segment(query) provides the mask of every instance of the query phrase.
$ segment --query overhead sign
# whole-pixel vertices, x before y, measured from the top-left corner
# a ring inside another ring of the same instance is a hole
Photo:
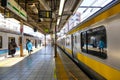
[[[3,0],[1,1],[6,1],[1,4],[5,7],[6,7],[20,17],[25,20],[27,20],[27,14],[23,8],[21,6],[20,8],[20,4],[19,6],[14,0]],[[6,3],[5,4],[5,2],[6,2]]]
[[[45,32],[49,32],[49,30],[47,29],[45,29]]]
[[[39,18],[52,18],[52,11],[50,11],[40,10],[39,13]]]

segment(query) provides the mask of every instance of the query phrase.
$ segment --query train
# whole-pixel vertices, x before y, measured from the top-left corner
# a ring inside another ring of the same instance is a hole
[[[85,71],[88,72],[89,75],[93,75],[95,79],[93,80],[119,80],[120,78],[120,39],[119,34],[120,36],[120,9],[119,11],[120,6],[120,2],[119,0],[115,0],[117,1],[113,4],[106,5],[106,6],[98,11],[93,15],[89,17],[84,21],[71,30],[63,36],[57,39],[57,44],[62,50],[66,52],[67,55],[75,61],[78,65],[82,66],[83,70],[87,70]],[[103,45],[103,47],[100,47],[100,45]]]
[[[9,54],[8,45],[12,38],[13,39],[14,39],[17,45],[17,49],[16,47],[17,52],[20,52],[21,36],[21,34],[17,32],[9,31],[3,31],[1,28],[0,35],[0,59],[3,60],[5,58],[9,57],[8,52]],[[40,47],[41,47],[41,44],[42,40],[38,37],[33,36],[29,34],[24,33],[23,36],[23,44],[24,42],[23,47],[24,52],[26,49],[26,44],[25,44],[27,40],[27,39],[31,40],[31,41],[33,45],[33,49]]]

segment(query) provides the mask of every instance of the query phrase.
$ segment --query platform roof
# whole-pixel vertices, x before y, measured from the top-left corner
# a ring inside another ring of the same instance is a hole
[[[3,14],[4,15],[5,15],[5,17],[13,17],[19,20],[22,20],[24,24],[25,24],[33,28],[33,29],[37,29],[38,31],[43,33],[44,34],[54,33],[54,29],[56,25],[57,27],[57,31],[61,31],[60,30],[64,25],[69,18],[76,10],[79,6],[83,0],[65,0],[64,6],[63,8],[62,15],[58,15],[60,3],[60,0],[15,0],[17,4],[18,3],[27,13],[27,19],[26,21],[22,19],[13,12],[8,9],[4,9],[6,8],[0,6],[0,10]],[[43,18],[39,17],[39,15],[41,11],[52,11],[52,18]],[[57,25],[57,19],[60,18],[60,23],[61,24]],[[6,16],[8,13],[9,15],[10,16]],[[1,1],[3,0],[0,0],[0,5],[1,3]]]

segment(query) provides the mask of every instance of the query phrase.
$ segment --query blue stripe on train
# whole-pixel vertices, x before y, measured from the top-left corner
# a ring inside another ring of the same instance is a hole
[[[4,54],[8,52],[8,49],[3,49],[5,50],[0,50],[0,54]]]
[[[4,50],[0,50],[0,54],[3,54],[8,53],[8,49],[2,49]],[[21,49],[20,48],[16,48],[17,51]]]
[[[0,55],[3,54],[8,53],[8,49],[2,49],[4,50],[0,50]],[[19,51],[20,49],[21,48],[16,48],[16,51]],[[26,47],[22,48],[25,49],[26,49]],[[34,46],[33,45],[33,47],[34,47]]]

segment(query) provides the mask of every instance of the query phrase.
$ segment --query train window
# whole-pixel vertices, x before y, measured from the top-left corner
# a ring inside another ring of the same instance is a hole
[[[9,41],[10,43],[13,38],[15,42],[15,37],[9,37],[8,39],[8,43]]]
[[[8,48],[9,46],[9,45],[12,39],[15,41],[15,37],[8,37]]]
[[[0,36],[0,48],[2,48],[2,36]]]
[[[63,37],[63,39],[62,42],[63,40],[62,45],[65,45],[65,39]]]
[[[106,34],[106,30],[104,26],[99,26],[99,27],[92,29],[86,31],[81,33],[81,50],[86,53],[91,54],[95,56],[97,56],[101,58],[106,59],[107,57],[107,49]]]
[[[82,32],[81,35],[81,48],[82,52],[87,52],[87,45],[86,47],[87,42],[86,37],[87,39],[86,34],[86,32]]]
[[[77,42],[77,36],[74,36],[75,42],[76,44]]]
[[[66,39],[66,46],[69,46],[70,44],[70,38],[68,36]]]

